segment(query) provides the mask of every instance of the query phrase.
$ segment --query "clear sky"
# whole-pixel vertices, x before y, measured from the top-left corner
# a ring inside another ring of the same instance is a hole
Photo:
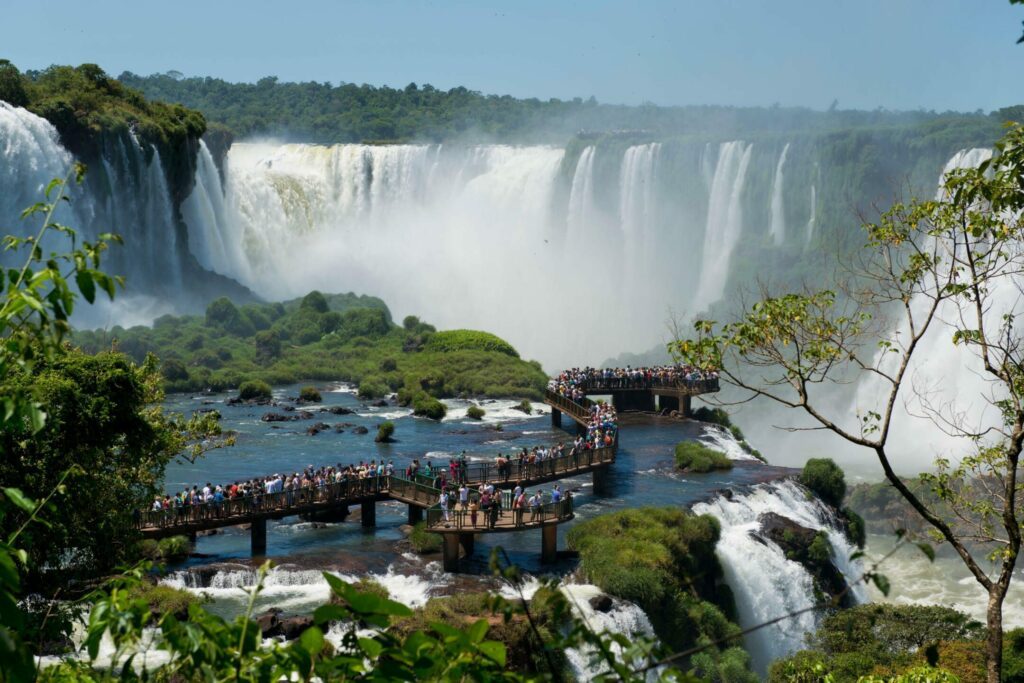
[[[603,2],[517,0],[513,2],[440,1],[218,0],[161,2],[7,0],[0,15],[0,54],[24,69],[63,63],[96,62],[114,76],[126,70],[141,74],[170,71],[249,82],[270,74],[282,80],[348,82],[400,86],[413,82],[447,88],[460,85],[484,92],[538,98],[588,96],[610,103],[800,105],[823,110],[836,98],[842,108],[987,110],[1024,102],[1024,45],[1017,45],[1024,9],[1002,0],[714,0]]]

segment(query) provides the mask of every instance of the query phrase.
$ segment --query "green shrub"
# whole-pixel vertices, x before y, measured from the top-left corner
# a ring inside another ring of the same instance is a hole
[[[532,405],[529,400],[523,399],[514,409],[518,410],[528,415],[533,415],[533,409]]]
[[[206,600],[186,590],[160,584],[141,583],[133,587],[130,591],[130,596],[135,599],[143,600],[154,614],[158,615],[171,614],[180,619],[187,618],[189,606],[203,604]]]
[[[717,424],[729,428],[732,424],[729,414],[723,408],[711,408],[706,406],[702,406],[692,412],[692,417],[697,420]]]
[[[432,397],[425,393],[421,393],[414,398],[412,403],[414,415],[425,417],[439,421],[444,418],[447,412],[447,407],[440,401]]]
[[[300,309],[307,309],[320,314],[326,313],[330,310],[326,299],[321,292],[314,290],[304,296],[300,304]]]
[[[448,352],[466,350],[492,351],[518,358],[519,354],[510,344],[495,335],[485,332],[464,329],[437,332],[432,335],[425,346],[426,350],[438,352]]]
[[[837,508],[841,506],[846,490],[846,486],[843,471],[830,458],[815,458],[807,461],[799,478],[800,483],[812,491],[822,500],[832,506]]]
[[[137,547],[138,551],[138,555],[142,558],[150,561],[157,562],[162,560],[157,540],[153,539],[144,539],[139,542]]]
[[[305,386],[300,389],[299,400],[306,402],[317,403],[322,402],[322,397],[319,391],[313,386]]]
[[[427,532],[425,522],[421,521],[414,525],[410,534],[409,539],[414,551],[419,554],[428,554],[440,552],[443,542],[442,536],[439,534]]]
[[[163,377],[168,381],[180,381],[188,379],[188,371],[184,364],[179,360],[173,359],[167,359],[162,362],[161,370]]]
[[[705,473],[714,470],[727,470],[733,467],[732,461],[724,454],[696,441],[682,441],[675,446],[675,464],[678,469],[698,473]]]
[[[252,380],[241,383],[239,390],[238,398],[245,400],[270,400],[272,397],[272,391],[270,385],[261,380]]]
[[[380,424],[378,428],[378,432],[374,440],[379,443],[387,443],[392,441],[392,436],[395,430],[395,426],[393,422],[389,421],[385,421]]]
[[[220,297],[209,304],[206,311],[206,326],[217,328],[236,336],[248,336],[254,334],[253,326],[239,311],[227,297]]]
[[[847,527],[849,538],[859,548],[863,548],[866,542],[866,526],[863,518],[850,507],[844,507],[840,513],[847,521]]]
[[[389,392],[389,386],[378,376],[369,376],[360,381],[357,394],[360,398],[369,399],[374,399],[386,396]]]
[[[480,420],[485,416],[486,412],[485,410],[476,405],[472,405],[467,408],[466,415],[469,419]]]
[[[162,539],[158,543],[158,550],[161,558],[168,561],[187,557],[191,551],[191,545],[189,539],[185,536],[181,535],[177,535]]]
[[[378,365],[379,370],[383,372],[392,372],[396,370],[398,366],[395,358],[391,357],[386,357],[381,359]]]

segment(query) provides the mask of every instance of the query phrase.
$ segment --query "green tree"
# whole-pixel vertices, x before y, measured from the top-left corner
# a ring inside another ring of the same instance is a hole
[[[958,170],[946,178],[944,199],[895,204],[877,223],[866,225],[867,243],[853,287],[841,299],[829,290],[766,295],[735,320],[722,325],[706,320],[695,322],[696,337],[671,343],[669,348],[688,362],[704,367],[717,367],[726,382],[747,393],[803,412],[822,428],[875,455],[888,480],[931,527],[934,539],[949,544],[987,595],[987,679],[995,683],[1001,678],[1003,604],[1021,548],[1021,485],[1017,475],[1024,438],[1024,336],[1017,322],[1024,314],[1024,304],[1016,294],[1024,262],[1024,128],[1015,125],[996,145],[997,156],[975,168]],[[970,452],[957,462],[938,458],[935,473],[921,476],[939,503],[923,498],[895,473],[894,466],[905,455],[893,446],[891,436],[901,398],[913,391],[912,368],[927,334],[941,335],[986,382],[982,395],[970,397],[995,406],[1001,418],[992,424],[956,405],[939,405],[918,393],[916,407],[932,421],[935,431],[958,438]],[[861,377],[881,385],[875,405],[864,407],[853,424],[815,389],[829,383],[848,384]],[[993,576],[975,553],[982,547],[997,567]],[[900,324],[872,326],[873,319],[895,314]]]

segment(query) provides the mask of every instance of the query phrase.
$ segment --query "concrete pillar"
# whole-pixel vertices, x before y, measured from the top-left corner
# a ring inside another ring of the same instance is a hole
[[[594,494],[603,496],[607,495],[611,495],[611,490],[609,468],[608,464],[593,469],[593,490]]]
[[[555,408],[552,408],[551,417],[552,426],[558,428],[562,427],[562,415],[561,411]]]
[[[408,506],[408,525],[414,525],[424,519],[423,508],[410,504]]]
[[[361,523],[364,528],[371,528],[375,527],[376,513],[375,501],[368,501],[360,504],[361,512]]]
[[[682,414],[686,417],[692,417],[691,402],[691,396],[687,395],[682,397],[681,402],[681,406],[680,410]]]
[[[458,541],[467,557],[473,554],[475,542],[475,535],[471,533],[463,533],[458,535]]]
[[[447,572],[455,572],[458,570],[459,548],[459,535],[449,533],[442,534],[443,542],[443,569]]]
[[[252,522],[251,527],[251,554],[254,556],[263,556],[266,552],[266,538],[267,534],[266,527],[266,519],[257,519]]]
[[[680,409],[680,402],[679,397],[662,394],[658,396],[658,408],[659,412],[670,411],[674,410],[679,411]]]
[[[190,546],[194,549],[197,543],[197,531],[192,531],[187,534],[189,540]]]
[[[541,559],[542,563],[551,563],[555,561],[557,557],[557,524],[549,524],[542,527],[542,546]]]

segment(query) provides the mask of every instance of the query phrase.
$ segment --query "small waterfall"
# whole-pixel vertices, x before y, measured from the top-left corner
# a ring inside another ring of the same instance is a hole
[[[720,144],[718,161],[712,181],[702,257],[701,279],[695,301],[695,310],[701,310],[721,297],[728,279],[731,254],[741,236],[743,223],[741,199],[747,171],[751,157],[752,145],[738,140]]]
[[[593,196],[593,174],[595,150],[595,146],[587,146],[581,154],[576,167],[572,183],[569,201],[567,221],[567,250],[572,250],[578,248],[580,241],[586,238],[588,231],[593,229],[590,224],[594,219]]]
[[[776,246],[782,244],[785,238],[785,222],[783,193],[784,181],[784,166],[791,143],[786,143],[780,155],[775,171],[772,189],[770,209],[771,216],[770,233],[773,242]]]
[[[247,266],[237,223],[229,213],[226,204],[220,174],[205,141],[200,141],[195,182],[192,192],[182,205],[182,214],[188,228],[190,250],[202,266],[213,271],[247,279]]]
[[[727,582],[734,591],[741,626],[745,628],[761,624],[789,613],[810,608],[815,604],[813,579],[803,566],[786,558],[781,548],[767,539],[755,535],[760,528],[759,517],[767,511],[788,518],[806,528],[825,531],[833,547],[833,562],[850,584],[860,578],[861,569],[848,559],[855,549],[840,530],[830,511],[798,484],[788,480],[754,486],[749,492],[694,505],[693,513],[710,514],[719,520],[722,530],[716,553],[723,566]],[[810,611],[754,632],[744,639],[755,669],[763,674],[772,660],[788,655],[804,646],[804,635],[817,629],[820,616],[817,611]],[[858,584],[850,590],[857,603],[867,599],[863,586]]]
[[[629,147],[626,151],[620,164],[619,185],[619,217],[625,268],[623,294],[628,302],[645,295],[643,280],[644,274],[649,274],[652,263],[652,256],[657,247],[654,231],[655,209],[655,170],[657,156],[661,146],[658,142]],[[637,307],[629,307],[631,325],[638,324],[636,317]]]
[[[697,439],[703,444],[726,455],[732,460],[758,460],[754,456],[746,452],[740,444],[726,428],[718,425],[703,425],[703,434]]]
[[[806,240],[805,244],[809,247],[815,232],[816,226],[817,210],[816,187],[813,183],[810,189],[810,212],[808,221],[806,227]]]
[[[652,640],[656,640],[654,629],[644,611],[635,604],[617,599],[613,599],[613,607],[607,612],[600,612],[591,607],[590,600],[604,593],[596,586],[588,584],[566,584],[560,588],[577,615],[596,633],[620,634],[629,638],[643,637]],[[607,667],[602,664],[595,665],[590,662],[594,653],[590,648],[569,648],[565,652],[576,681],[590,681],[603,673],[607,673]],[[652,681],[658,679],[658,671],[650,671],[647,678]],[[611,650],[617,655],[621,655],[621,648],[617,645],[612,645]],[[634,662],[638,665],[644,662]]]

